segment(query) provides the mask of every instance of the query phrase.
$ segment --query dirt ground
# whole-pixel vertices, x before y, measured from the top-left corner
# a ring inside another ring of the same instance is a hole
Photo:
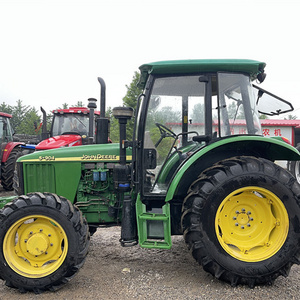
[[[173,245],[172,250],[143,249],[138,246],[127,248],[121,247],[119,243],[120,233],[120,227],[111,227],[109,228],[100,228],[91,238],[90,250],[85,264],[76,276],[61,289],[56,292],[46,292],[40,295],[36,295],[32,293],[21,294],[14,289],[6,287],[4,283],[0,281],[0,300],[8,299],[12,300],[19,299],[25,300],[34,299],[44,300],[71,299],[178,299],[287,299],[299,299],[300,277],[300,266],[293,267],[288,278],[279,277],[272,286],[260,286],[250,289],[246,286],[240,286],[233,288],[229,285],[219,281],[202,270],[202,267],[197,264],[189,253],[181,236],[173,237]],[[8,194],[0,190],[0,197]]]

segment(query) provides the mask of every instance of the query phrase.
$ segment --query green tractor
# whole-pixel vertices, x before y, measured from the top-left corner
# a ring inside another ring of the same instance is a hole
[[[1,199],[0,224],[0,276],[8,286],[37,293],[47,290],[55,290],[63,285],[76,274],[83,264],[88,252],[90,237],[100,226],[121,225],[120,244],[127,247],[137,245],[146,248],[170,249],[172,245],[172,235],[183,235],[188,248],[197,262],[202,265],[203,269],[219,279],[228,282],[233,286],[245,284],[251,287],[261,284],[270,284],[280,275],[287,276],[292,265],[300,263],[300,187],[296,179],[287,171],[274,162],[280,160],[300,160],[300,154],[296,149],[282,140],[263,137],[258,114],[280,114],[293,109],[290,103],[252,84],[254,80],[262,82],[266,76],[264,72],[265,63],[249,60],[186,60],[158,62],[142,65],[139,85],[144,91],[137,101],[133,141],[126,140],[126,124],[133,114],[133,108],[117,107],[112,110],[120,125],[120,143],[107,143],[107,132],[97,132],[104,135],[102,143],[37,152],[19,158],[17,164],[19,182],[18,197]]]

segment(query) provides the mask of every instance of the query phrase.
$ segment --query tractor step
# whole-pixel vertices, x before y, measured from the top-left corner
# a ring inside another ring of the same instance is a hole
[[[170,249],[172,245],[171,238],[170,211],[170,204],[166,203],[162,208],[155,208],[150,211],[146,211],[146,206],[141,201],[139,196],[136,203],[137,216],[137,220],[139,241],[140,246],[144,248],[149,248]]]

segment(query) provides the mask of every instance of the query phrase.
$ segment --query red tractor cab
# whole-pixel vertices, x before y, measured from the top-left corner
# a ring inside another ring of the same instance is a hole
[[[90,109],[83,107],[72,107],[68,109],[58,109],[53,111],[53,118],[50,133],[48,133],[48,137],[39,143],[35,148],[37,150],[44,150],[65,147],[77,146],[89,143],[89,130],[90,118],[93,118],[93,128],[95,128],[95,117],[100,116],[100,112],[95,110],[93,114],[90,114]]]

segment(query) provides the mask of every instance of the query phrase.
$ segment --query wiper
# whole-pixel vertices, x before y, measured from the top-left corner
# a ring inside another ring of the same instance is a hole
[[[74,116],[86,129],[86,126],[78,117],[74,115]]]
[[[234,117],[233,121],[235,122],[239,108],[242,103],[242,101],[240,100],[236,100],[237,102],[237,107]]]

